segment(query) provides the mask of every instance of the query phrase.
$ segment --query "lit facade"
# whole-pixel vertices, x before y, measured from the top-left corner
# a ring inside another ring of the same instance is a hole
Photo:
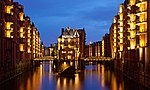
[[[85,57],[88,58],[98,58],[102,57],[102,41],[99,41],[91,43],[88,45],[86,45],[85,50]]]
[[[33,37],[33,31],[30,19],[27,15],[26,17],[24,11],[24,6],[20,4],[17,2],[13,2],[13,0],[0,0],[0,67],[4,68],[9,69],[11,68],[13,70],[17,68],[15,67],[21,67],[18,65],[24,65],[28,66],[29,63],[30,65],[30,60],[35,58],[33,57],[32,59],[32,55],[34,50],[32,50],[33,45],[33,41],[35,41],[37,46],[36,47],[38,52],[34,55],[39,54],[36,56],[40,56],[41,53],[39,49],[40,49],[40,37],[39,33],[36,33],[35,34],[36,38],[34,40]],[[37,30],[35,31],[37,32]],[[1,68],[0,69],[1,72]]]
[[[95,43],[91,43],[90,45],[89,43],[89,57],[95,57]]]
[[[40,51],[41,53],[40,57],[44,57],[45,55],[45,47],[42,41],[41,46],[40,50],[41,49]]]
[[[149,75],[150,75],[150,70],[149,72],[150,66],[150,59],[149,61],[150,55],[150,30],[149,32],[150,26],[150,21],[149,23],[150,15],[150,1],[148,0],[124,0],[126,1],[122,4],[120,6],[118,14],[114,17],[114,21],[110,29],[110,35],[114,38],[112,39],[111,40],[111,45],[112,57],[115,58],[117,63],[116,62],[117,67],[133,78],[135,76],[131,76],[130,73],[134,73],[136,77],[136,75],[140,74],[144,76],[143,73]]]
[[[58,39],[58,51],[59,53],[58,58],[61,59],[65,60],[72,59],[78,60],[80,58],[84,57],[84,53],[85,39],[85,32],[83,28],[83,30],[79,29],[81,30],[71,29],[68,27],[66,29],[62,29],[62,33],[60,37]],[[66,54],[69,56],[64,56],[67,58],[64,58],[63,54],[68,52],[70,52],[70,54]]]
[[[36,58],[41,57],[42,52],[41,51],[41,46],[40,42],[41,44],[40,35],[37,29],[34,24],[35,23],[32,23],[31,28],[31,41],[32,41],[31,45],[32,55],[32,59]]]
[[[111,57],[111,53],[110,44],[110,34],[108,34],[106,33],[104,37],[103,35],[102,41],[102,45],[101,43],[102,47],[102,51],[101,49],[102,55],[102,57]]]
[[[85,50],[86,54],[86,58],[96,58],[107,57],[111,57],[112,56],[111,51],[110,38],[110,34],[105,34],[105,36],[103,36],[102,41],[99,41],[91,43],[88,45],[87,44]]]
[[[85,45],[85,58],[88,58],[89,56],[89,45]]]
[[[102,43],[103,42],[99,41],[97,42],[96,43],[95,52],[95,56],[98,57],[102,56],[102,52],[101,54],[102,48]]]

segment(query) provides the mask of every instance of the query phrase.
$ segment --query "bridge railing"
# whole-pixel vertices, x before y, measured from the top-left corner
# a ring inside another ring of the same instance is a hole
[[[50,56],[47,56],[43,57],[36,58],[33,60],[54,60],[54,58]]]
[[[107,61],[105,60],[109,61],[114,59],[110,57],[100,57],[96,58],[95,56],[95,58],[91,57],[87,58],[84,58],[84,61],[104,61],[102,60]],[[43,57],[36,58],[33,60],[44,60],[42,61],[47,60],[54,60],[54,58],[49,56],[47,56]]]
[[[99,58],[86,58],[83,60],[88,61],[107,61],[105,60],[109,61],[113,59],[110,57],[101,57]]]

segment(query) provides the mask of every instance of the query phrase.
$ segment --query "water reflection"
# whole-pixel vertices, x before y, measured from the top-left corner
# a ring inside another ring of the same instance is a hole
[[[63,77],[56,75],[58,74],[53,73],[52,67],[53,62],[45,62],[42,64],[37,68],[29,72],[27,72],[7,82],[2,85],[0,85],[0,90],[134,90],[132,89],[140,90],[144,90],[144,88],[129,80],[125,78],[119,73],[117,73],[111,70],[106,70],[104,66],[99,64],[98,65],[94,65],[90,63],[91,64],[87,65],[85,70],[77,74],[75,74],[75,77]]]

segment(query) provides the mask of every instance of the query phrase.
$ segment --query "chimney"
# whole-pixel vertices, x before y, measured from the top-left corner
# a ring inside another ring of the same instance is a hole
[[[63,36],[64,29],[63,27],[62,30],[62,34]]]

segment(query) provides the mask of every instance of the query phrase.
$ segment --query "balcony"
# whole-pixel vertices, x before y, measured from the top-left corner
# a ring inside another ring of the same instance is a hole
[[[118,36],[118,38],[119,40],[125,38],[122,36]]]
[[[130,40],[130,36],[127,36],[127,39]]]
[[[147,24],[147,20],[142,20],[144,21],[138,21],[137,20],[136,25]]]
[[[142,4],[147,2],[147,0],[136,0],[137,5],[138,4]]]
[[[130,32],[132,30],[129,28],[127,28],[127,32]]]
[[[140,31],[138,30],[136,30],[136,35],[140,35]]]
[[[120,33],[124,33],[122,32],[124,31],[118,30],[119,35]]]
[[[139,31],[137,32],[140,34],[147,34],[147,31],[141,31],[143,32]]]
[[[5,5],[5,13],[12,15],[13,15],[13,5]]]
[[[139,7],[138,7],[134,5],[131,7],[131,10],[129,10],[128,14],[137,14],[135,13],[139,12]]]
[[[147,12],[147,10],[140,10],[142,11],[137,11],[137,14],[136,15],[140,16],[142,14],[146,14]]]
[[[130,24],[132,22],[129,20],[128,19],[127,24]]]

